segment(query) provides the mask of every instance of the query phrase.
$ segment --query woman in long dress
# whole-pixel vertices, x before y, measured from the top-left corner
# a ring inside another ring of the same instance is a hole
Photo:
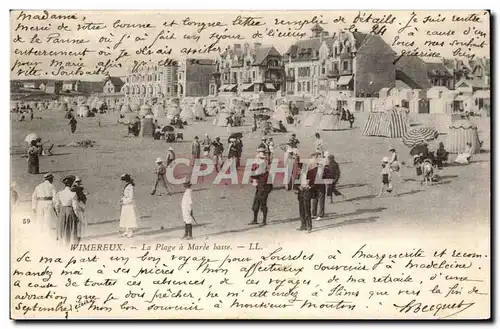
[[[324,143],[322,139],[321,140],[320,135],[321,134],[317,133],[315,135],[316,140],[315,141],[315,152],[320,154],[320,157],[324,157]]]
[[[137,226],[137,211],[136,211],[134,195],[135,189],[135,184],[133,180],[129,174],[125,174],[121,176],[121,180],[125,182],[123,193],[121,200],[122,207],[121,210],[120,223],[120,227],[126,229],[120,236],[125,236],[129,238],[133,236],[133,231]]]
[[[77,233],[77,237],[80,239],[84,237],[87,227],[87,219],[85,215],[85,212],[87,197],[84,191],[84,187],[83,186],[80,178],[76,177],[73,185],[71,191],[75,192],[77,197],[77,206],[75,210],[75,213],[78,218],[79,222]]]
[[[28,150],[28,173],[33,174],[39,174],[39,162],[40,150],[35,139],[30,142],[30,146]]]
[[[70,191],[75,179],[75,176],[69,175],[62,180],[65,188],[56,194],[55,206],[58,216],[57,231],[58,239],[62,244],[67,245],[79,243],[78,231],[79,229],[79,220],[76,214],[76,211],[78,207],[78,200],[75,192]]]

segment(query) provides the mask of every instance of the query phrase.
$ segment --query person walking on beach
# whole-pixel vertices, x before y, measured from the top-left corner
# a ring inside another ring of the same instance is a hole
[[[401,180],[403,180],[402,173],[402,167],[399,161],[398,160],[398,156],[394,147],[390,146],[389,149],[390,153],[391,151],[391,156],[389,162],[389,167],[393,173],[397,173],[397,174]]]
[[[77,121],[73,115],[71,115],[69,123],[71,131],[71,133],[75,133],[77,125]]]
[[[163,186],[167,190],[167,194],[170,195],[170,191],[166,182],[166,168],[163,164],[163,160],[161,158],[157,158],[155,162],[156,163],[156,167],[154,171],[155,175],[155,181],[151,195],[155,195],[159,184]],[[159,194],[161,197],[161,192]]]
[[[57,192],[55,187],[53,184],[54,176],[52,173],[44,174],[44,181],[36,186],[32,195],[32,211],[34,215],[37,226],[41,234],[47,234],[51,239],[56,240],[57,236],[56,228],[57,220],[57,216],[55,210],[55,199]]]
[[[327,160],[326,171],[326,179],[333,181],[327,185],[326,195],[329,197],[329,203],[333,203],[333,195],[338,196],[343,196],[341,192],[337,190],[336,186],[340,177],[340,169],[338,164],[335,160],[335,155],[328,155]]]
[[[120,179],[125,183],[123,194],[121,200],[121,205],[120,227],[126,229],[120,236],[125,236],[129,238],[133,236],[133,230],[137,228],[138,225],[137,222],[138,215],[136,210],[135,201],[135,184],[132,178],[129,174],[123,174]]]
[[[254,225],[258,224],[258,219],[259,209],[263,215],[263,219],[260,226],[266,226],[267,224],[268,208],[267,203],[268,197],[272,190],[273,186],[268,182],[269,174],[266,163],[265,164],[266,157],[259,153],[258,158],[259,160],[257,165],[266,165],[266,168],[264,172],[260,174],[251,177],[253,184],[256,188],[253,202],[252,207],[253,215],[253,219],[248,225]]]
[[[77,236],[79,239],[83,238],[87,229],[87,219],[85,215],[85,210],[87,201],[87,197],[84,191],[84,187],[81,179],[82,178],[76,177],[73,185],[70,191],[75,192],[77,199],[77,206],[75,209],[75,213],[78,219],[79,225],[78,224]]]
[[[316,140],[315,141],[315,152],[318,153],[319,153],[320,157],[324,157],[324,143],[322,139],[321,140],[320,135],[321,134],[317,133],[315,135]]]
[[[58,239],[63,245],[78,244],[79,242],[78,234],[79,228],[79,221],[76,215],[76,211],[78,207],[78,200],[75,192],[71,191],[71,189],[76,177],[71,175],[65,177],[62,181],[65,186],[65,188],[56,194],[55,208],[58,215],[58,226],[57,230],[58,234]]]
[[[224,147],[222,143],[220,141],[220,137],[216,137],[214,142],[212,144],[213,148],[214,164],[216,172],[218,173],[222,164],[222,156],[224,151]]]
[[[204,157],[209,157],[212,142],[211,140],[207,133],[205,133],[205,137],[202,143],[203,149],[203,153]]]
[[[174,150],[172,147],[169,147],[167,154],[166,163],[166,167],[169,167],[170,165],[176,158]]]
[[[181,205],[183,220],[185,224],[185,232],[182,238],[183,239],[189,240],[193,239],[192,232],[192,224],[194,219],[193,212],[192,203],[193,205],[191,183],[187,182],[182,185],[186,189],[184,193],[182,198]]]
[[[28,173],[33,174],[39,174],[39,163],[40,149],[36,140],[32,140],[30,143],[30,146],[28,150]]]
[[[389,159],[385,156],[382,160],[382,169],[381,174],[382,182],[380,190],[378,197],[382,196],[385,189],[389,194],[391,194],[393,190],[392,186],[391,177],[391,170],[389,166]]]
[[[196,160],[200,158],[201,152],[201,146],[199,142],[199,138],[196,136],[194,136],[194,139],[191,146],[191,166],[194,166]]]
[[[237,136],[235,142],[237,151],[236,152],[236,168],[239,168],[241,164],[241,158],[243,151],[243,144],[242,140],[240,136]]]

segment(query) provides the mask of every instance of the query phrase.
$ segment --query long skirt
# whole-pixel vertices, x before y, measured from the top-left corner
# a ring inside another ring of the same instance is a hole
[[[122,205],[121,211],[120,222],[120,227],[128,229],[135,228],[138,226],[137,223],[137,213],[136,208],[134,204],[129,204],[125,205]]]
[[[62,243],[66,245],[70,244],[77,243],[78,239],[79,223],[78,219],[72,207],[70,206],[66,206],[61,208],[59,215],[58,240],[62,242]]]
[[[39,174],[39,157],[37,156],[30,156],[28,159],[28,173],[33,174]]]

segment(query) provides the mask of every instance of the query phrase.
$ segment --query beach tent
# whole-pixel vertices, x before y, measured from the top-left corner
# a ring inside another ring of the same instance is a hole
[[[452,122],[449,128],[447,136],[447,146],[446,150],[451,153],[459,153],[464,151],[467,143],[472,143],[472,153],[474,154],[480,152],[480,143],[478,131],[478,127],[467,120],[458,120],[453,122]]]
[[[157,104],[154,105],[152,109],[153,115],[157,118],[161,118],[165,117],[165,107],[164,109],[163,105],[157,103]]]
[[[203,108],[202,102],[202,98],[198,98],[195,104],[194,103],[193,112],[195,117],[201,118],[205,118],[205,114]]]
[[[181,111],[181,109],[178,104],[175,104],[173,103],[169,105],[166,110],[167,114],[167,117],[171,119],[176,116],[180,115]]]
[[[278,121],[282,121],[286,126],[287,122],[287,119],[290,115],[290,113],[288,105],[282,104],[275,108],[275,110],[271,117],[272,120],[278,122]]]
[[[147,105],[142,105],[140,108],[139,115],[140,117],[153,116],[154,116],[151,106]]]
[[[139,135],[141,137],[149,137],[153,138],[154,130],[153,118],[142,118],[140,122],[141,125]]]
[[[131,108],[129,104],[123,104],[121,107],[120,111],[122,115],[123,114],[132,113]]]
[[[320,123],[322,119],[323,115],[322,111],[319,109],[317,109],[308,114],[304,121],[304,126],[307,127],[319,127]]]
[[[366,121],[362,134],[364,136],[380,136],[392,138],[399,138],[403,136],[408,129],[408,116],[406,112],[402,110],[390,110],[386,112],[378,112],[370,113]]]
[[[406,132],[408,128],[407,115],[406,111],[398,110],[390,110],[385,113],[384,119],[381,123],[380,128],[380,132],[381,136],[392,138],[401,138]]]
[[[139,112],[140,110],[140,106],[136,103],[132,103],[131,105],[130,103],[130,108],[132,112]]]
[[[362,134],[364,136],[380,136],[380,125],[383,120],[385,113],[381,112],[372,112],[374,113],[369,113],[369,115],[365,123]]]
[[[68,111],[68,104],[66,102],[62,102],[57,109],[59,111],[64,112]]]
[[[90,110],[88,105],[83,105],[78,108],[78,116],[83,117],[88,117],[90,113]]]
[[[183,121],[194,120],[195,116],[194,117],[193,109],[189,106],[184,106],[180,114],[180,117]]]
[[[319,127],[320,130],[337,130],[339,129],[340,121],[340,115],[335,114],[337,113],[329,112],[331,113],[324,114],[321,119],[321,121]]]
[[[217,126],[222,127],[226,127],[227,125],[227,118],[231,117],[232,115],[231,113],[224,111],[222,112],[220,112],[217,118]]]

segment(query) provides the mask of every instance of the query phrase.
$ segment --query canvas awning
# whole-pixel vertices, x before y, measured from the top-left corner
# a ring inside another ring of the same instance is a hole
[[[349,75],[347,76],[343,76],[339,77],[338,81],[337,82],[338,85],[348,85],[352,79],[353,77],[353,75]]]
[[[274,90],[275,88],[273,84],[267,83],[266,82],[265,87],[266,89],[270,89]]]
[[[224,91],[231,91],[237,87],[237,85],[225,85],[227,86],[223,86],[222,89]]]
[[[254,84],[252,83],[248,84],[242,84],[242,87],[241,87],[243,91],[244,91],[252,87],[253,87]]]

